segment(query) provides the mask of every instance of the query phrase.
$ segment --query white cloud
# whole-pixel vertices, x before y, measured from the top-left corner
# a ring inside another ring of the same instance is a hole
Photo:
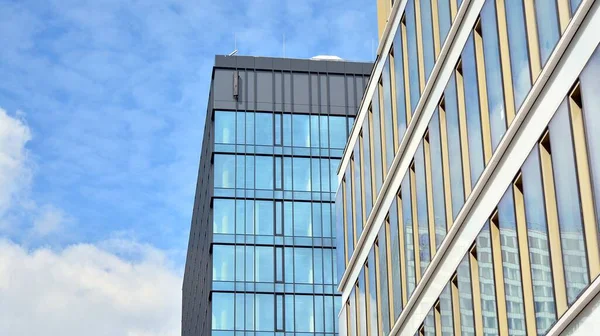
[[[37,215],[33,221],[32,233],[37,236],[42,237],[52,234],[62,232],[63,226],[67,220],[67,216],[62,210],[51,205],[47,205],[40,208]]]
[[[102,336],[106,335],[125,336],[180,335],[181,287],[181,277],[168,263],[164,253],[149,246],[119,241],[100,244],[103,248],[88,244],[71,245],[59,251],[42,248],[29,251],[9,241],[0,240],[0,335],[23,335]],[[130,262],[114,253],[111,248],[137,254],[136,261]]]
[[[31,138],[31,133],[29,128],[21,118],[9,116],[5,110],[0,107],[0,219],[14,203],[20,192],[29,186],[31,179],[31,169],[28,163],[28,153],[25,146]]]

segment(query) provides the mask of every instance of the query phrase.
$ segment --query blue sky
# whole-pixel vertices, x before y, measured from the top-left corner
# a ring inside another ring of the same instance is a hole
[[[174,285],[173,292],[180,296],[180,278],[185,256],[211,69],[215,54],[227,54],[234,49],[235,34],[240,55],[282,56],[282,40],[285,33],[286,57],[306,58],[320,54],[330,54],[357,61],[373,61],[376,44],[376,1],[340,0],[154,1],[80,0],[18,1],[0,0],[0,176],[0,247],[15,252],[9,255],[36,263],[38,255],[45,255],[47,267],[63,262],[67,268],[79,263],[66,258],[70,251],[83,248],[93,252],[82,262],[98,268],[108,281],[129,283],[128,277],[139,277],[146,264],[161,268]],[[0,334],[19,332],[30,325],[15,323],[3,333],[0,317]],[[112,335],[126,334],[135,328],[124,322],[123,329],[111,330]],[[13,259],[0,259],[0,266],[21,267]],[[40,266],[39,274],[23,273],[23,277],[42,276],[49,269]],[[6,299],[0,275],[0,302]],[[56,286],[74,285],[70,282],[57,279]],[[128,269],[123,275],[112,269]],[[7,305],[0,304],[0,316]],[[86,285],[79,279],[76,286]]]

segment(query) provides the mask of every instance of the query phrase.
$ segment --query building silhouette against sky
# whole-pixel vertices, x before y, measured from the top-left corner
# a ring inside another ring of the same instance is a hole
[[[600,1],[568,0],[531,1],[527,0],[377,0],[380,41],[376,61],[338,171],[339,188],[336,199],[339,286],[343,304],[339,313],[341,335],[557,335],[564,331],[576,335],[596,334],[600,312],[600,250],[598,241],[600,197]]]
[[[342,308],[337,286],[335,244],[336,237],[333,208],[338,180],[335,174],[373,64],[339,61],[328,59],[308,60],[237,56],[216,56],[211,85],[183,286],[182,335],[333,335],[337,333],[337,312]]]

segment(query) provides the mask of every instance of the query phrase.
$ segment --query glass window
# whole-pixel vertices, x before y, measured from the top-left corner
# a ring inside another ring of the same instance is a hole
[[[273,157],[269,156],[256,156],[255,158],[256,168],[255,172],[256,178],[256,189],[262,189],[273,190],[274,184]]]
[[[362,212],[362,192],[361,188],[362,184],[361,171],[362,168],[361,163],[359,143],[356,143],[353,156],[354,168],[354,179],[353,183],[354,191],[354,201],[355,221],[357,240],[360,236],[362,232],[363,223]]]
[[[236,265],[235,274],[235,281],[244,281],[245,273],[245,259],[244,246],[238,246],[235,246],[235,257],[237,261]]]
[[[414,0],[409,0],[406,5],[405,14],[407,34],[407,44],[408,48],[407,52],[408,56],[409,74],[409,87],[410,91],[411,113],[414,113],[420,97],[420,86],[418,65],[417,44],[415,14]]]
[[[243,200],[238,200],[237,199],[235,208],[236,216],[235,214],[236,229],[236,233],[239,234],[244,234],[245,232],[245,201]]]
[[[340,159],[329,159],[329,175],[324,175],[323,179],[328,179],[330,184],[330,190],[332,191],[336,190],[338,182],[337,177],[337,169],[340,163]]]
[[[276,247],[275,250],[275,281],[278,282],[283,282],[284,280],[283,268],[285,267],[283,265],[284,261],[283,248],[281,247]]]
[[[523,1],[513,1],[511,2],[506,2],[504,6],[511,6],[506,8],[506,13],[510,53],[511,66],[512,70],[512,78],[515,102],[515,110],[519,109],[531,87],[530,68],[527,41],[527,34],[525,24]]]
[[[245,144],[245,133],[246,128],[245,123],[246,125],[245,118],[245,112],[236,112],[236,143],[239,144]]]
[[[307,202],[294,202],[293,216],[294,222],[294,236],[312,236],[312,227],[311,218],[312,220],[311,211],[311,203]]]
[[[357,308],[355,304],[356,302],[356,290],[351,290],[346,306],[347,313],[348,319],[347,323],[348,325],[348,336],[357,336],[357,316],[356,312]]]
[[[246,170],[245,163],[245,156],[241,155],[237,155],[239,156],[235,156],[235,185],[239,188],[244,188],[245,186],[245,175],[246,173],[245,168]]]
[[[315,306],[315,331],[319,333],[321,333],[325,331],[324,325],[325,313],[323,302],[323,296],[314,296]]]
[[[313,268],[314,272],[314,283],[316,284],[320,284],[324,283],[323,280],[323,251],[322,249],[314,248],[313,250],[314,266]]]
[[[430,251],[428,215],[427,211],[428,207],[426,193],[425,170],[423,144],[422,140],[418,146],[415,156],[414,161],[415,177],[416,185],[412,187],[416,188],[417,213],[419,245],[420,265],[421,274],[423,275],[430,261]]]
[[[311,147],[316,148],[318,148],[320,144],[319,133],[320,133],[319,124],[319,116],[317,115],[311,115],[310,118],[310,137],[311,137],[310,141]]]
[[[543,304],[545,303],[554,303],[554,292],[552,278],[545,211],[542,182],[540,173],[539,152],[538,147],[535,146],[522,167],[522,173],[523,193],[529,245],[530,262],[533,270],[532,275],[534,300],[536,308],[535,311],[537,323],[537,333],[543,336],[556,319],[555,304]]]
[[[235,155],[214,154],[214,188],[235,188]]]
[[[282,145],[282,129],[281,131],[282,125],[282,117],[281,113],[275,113],[274,116],[274,144],[277,145]]]
[[[235,216],[230,210],[235,208],[235,201],[231,199],[213,199],[213,232],[215,233],[234,234],[234,220]]]
[[[357,310],[358,314],[358,325],[359,335],[368,335],[367,330],[367,319],[368,319],[367,315],[366,306],[367,302],[366,301],[367,297],[365,291],[365,278],[364,269],[362,269],[359,275],[358,280],[357,292],[358,298],[357,302],[358,304]]]
[[[276,321],[275,330],[278,331],[283,331],[284,329],[284,296],[282,295],[276,295],[276,308],[275,315]]]
[[[471,282],[468,255],[460,263],[457,272],[459,300],[461,327],[462,335],[475,335],[474,320],[474,314],[472,300]]]
[[[440,309],[442,332],[442,336],[454,336],[453,321],[452,302],[449,285],[446,285],[440,297]]]
[[[335,262],[337,258],[334,254],[332,249],[323,249],[323,256],[324,278],[324,283],[327,284],[331,284],[335,283],[333,281],[334,277],[333,276],[335,272],[334,268]]]
[[[483,324],[486,334],[498,334],[499,332],[497,322],[495,287],[493,273],[492,254],[490,238],[490,232],[489,223],[487,223],[479,235],[476,242],[477,250],[477,257],[479,269],[480,294],[481,298],[482,316]]]
[[[335,185],[332,189],[333,183],[329,179],[331,174],[336,174],[336,173],[336,171],[331,172],[329,159],[319,159],[321,168],[321,190],[322,192],[326,192],[335,191],[337,187],[337,175],[336,175],[335,180]],[[312,159],[316,161],[318,159]]]
[[[536,0],[535,3],[536,18],[539,38],[541,62],[543,67],[548,59],[559,39],[560,35],[558,20],[558,11],[556,1]]]
[[[292,116],[289,114],[283,114],[283,145],[286,146],[292,146]]]
[[[273,113],[256,113],[255,118],[256,116],[256,145],[264,145],[271,146],[274,144],[273,139]]]
[[[245,156],[245,188],[248,189],[253,189],[255,186],[255,157],[253,156],[249,155]],[[260,177],[262,181],[264,176]]]
[[[380,109],[383,114],[382,119],[383,117],[385,147],[386,159],[386,171],[389,170],[393,160],[395,152],[394,147],[394,129],[392,105],[391,88],[390,70],[389,57],[384,66],[382,77],[383,91],[383,107]]]
[[[329,116],[326,116],[323,115],[319,116],[320,125],[319,129],[320,133],[320,147],[322,148],[326,148],[330,147],[329,144]]]
[[[254,205],[252,200],[246,200],[245,203],[246,203],[245,208],[246,212],[245,217],[246,228],[245,233],[248,234],[254,234],[255,230],[254,223],[255,216],[254,218]]]
[[[433,28],[431,8],[431,1],[419,1],[420,7],[422,34],[421,38],[423,43],[423,47],[425,71],[425,80],[428,80],[434,65],[435,61],[434,51],[433,36]]]
[[[344,217],[343,198],[343,193],[342,186],[341,183],[336,195],[335,210],[335,216],[336,230],[341,233],[345,232],[344,231],[344,222],[343,215]],[[336,250],[338,257],[338,269],[342,270],[342,273],[345,269],[346,262],[345,255],[345,245],[346,241],[344,237],[344,239],[336,239]],[[341,278],[336,281],[340,282]]]
[[[437,0],[438,8],[439,29],[440,31],[441,45],[443,45],[449,32],[451,24],[451,16],[450,9],[449,0]]]
[[[368,280],[369,284],[368,293],[369,308],[370,314],[369,318],[370,324],[370,335],[379,335],[378,328],[378,320],[377,299],[377,284],[378,282],[376,269],[375,254],[374,249],[371,250],[368,256]]]
[[[308,115],[299,115],[297,114],[292,116],[293,137],[292,142],[293,140],[293,146],[298,147],[310,147],[310,121]]]
[[[285,295],[285,330],[288,331],[294,331],[295,327],[294,320],[294,295]]]
[[[256,282],[274,282],[274,253],[273,247],[266,246],[256,246],[255,250],[256,254]]]
[[[257,200],[255,203],[256,228],[257,234],[262,235],[273,235],[273,229],[274,225],[273,221],[274,217],[274,205],[272,201],[264,201]]]
[[[587,141],[587,149],[589,165],[594,193],[596,200],[595,204],[596,208],[596,215],[600,217],[600,132],[597,131],[600,129],[600,95],[597,93],[600,92],[600,80],[597,79],[600,77],[600,48],[596,48],[596,50],[581,74],[581,92],[583,103],[583,110],[584,124]]]
[[[552,160],[559,221],[564,262],[568,301],[569,305],[573,303],[579,294],[589,283],[585,245],[579,197],[578,185],[570,123],[566,99],[560,106],[549,125]],[[568,241],[576,242],[569,246]]]
[[[245,329],[244,322],[245,308],[244,310],[245,304],[245,294],[241,293],[236,293],[235,296],[235,301],[236,299],[235,306],[235,328],[239,330],[243,330]]]
[[[214,292],[212,295],[212,329],[217,330],[234,330],[234,293],[224,293]]]
[[[329,116],[329,127],[330,147],[332,148],[343,149],[345,146],[347,138],[346,125],[346,117]]]
[[[245,277],[245,281],[249,281],[251,282],[255,281],[255,276],[254,278],[255,270],[255,263],[254,250],[254,246],[245,246]]]
[[[467,138],[468,142],[471,174],[471,183],[474,187],[484,168],[483,148],[481,117],[479,106],[479,99],[474,46],[473,33],[471,33],[464,48],[462,55],[464,83],[464,91],[465,97],[467,130],[468,134]]]
[[[322,203],[312,203],[312,236],[319,237],[323,237],[322,228],[321,221],[322,223]]]
[[[320,161],[316,159],[312,159],[311,162],[311,171],[312,175],[311,182],[311,190],[316,192],[321,191],[321,178],[320,165]]]
[[[572,16],[576,11],[578,7],[581,2],[581,0],[570,0],[570,6]]]
[[[310,165],[310,158],[293,157],[293,171],[292,175],[293,183],[293,190],[298,191],[311,191]],[[286,175],[288,172],[286,170]]]
[[[449,81],[445,91],[445,111],[449,157],[451,192],[453,219],[455,219],[463,205],[465,200],[464,196],[461,153],[459,126],[458,119],[457,96],[455,76],[453,73]]]
[[[517,240],[515,209],[512,188],[511,185],[506,191],[501,200],[498,206],[498,214],[501,240],[502,264],[504,272],[505,292],[507,306],[515,307],[509,310],[509,318],[516,322],[511,325],[509,322],[509,334],[514,335],[525,335],[523,299],[523,293],[521,283],[521,270]]]
[[[446,233],[447,223],[446,221],[445,206],[444,185],[442,167],[440,130],[439,117],[439,112],[436,108],[429,125],[429,141],[431,161],[433,200],[434,220],[436,239],[436,247],[440,246]]]
[[[311,248],[294,248],[294,268],[300,271],[295,272],[295,283],[313,283],[313,266],[312,262],[313,258]]]
[[[391,75],[395,77],[396,91],[397,122],[398,141],[401,142],[407,128],[406,117],[405,87],[404,78],[404,65],[403,63],[404,59],[402,45],[402,34],[400,30],[398,30],[394,39],[394,68],[395,74]],[[363,128],[364,130],[364,123]]]
[[[349,261],[354,250],[354,228],[352,212],[352,180],[350,172],[350,165],[348,165],[346,171],[345,176],[348,176],[344,182],[345,186],[344,193],[345,191],[345,224],[346,242],[347,256]]]
[[[382,157],[383,153],[381,133],[381,116],[379,108],[379,87],[375,91],[374,97],[372,101],[372,110],[371,114],[372,118],[373,145],[373,151],[374,163],[373,167],[375,174],[375,182],[376,192],[380,191],[383,181],[383,173],[384,169]]]
[[[338,328],[334,326],[338,323],[333,321],[337,321],[337,314],[339,311],[334,304],[334,296],[324,296],[325,318],[325,332],[333,332]],[[337,302],[342,302],[338,298]]]
[[[213,245],[213,280],[220,281],[234,281],[235,259],[235,251],[233,246],[229,245]]]
[[[215,135],[215,143],[231,144],[235,143],[235,112],[221,111],[215,111],[214,119]]]
[[[402,310],[402,298],[401,294],[402,286],[400,270],[400,254],[399,235],[399,231],[398,229],[401,224],[398,217],[398,203],[396,197],[392,202],[389,213],[390,233],[391,270],[390,268],[392,282],[393,294],[393,302],[395,317],[397,320]]]
[[[387,251],[386,242],[387,242],[386,231],[386,227],[383,225],[378,235],[378,243],[374,247],[379,249],[376,255],[379,259],[377,265],[379,277],[380,295],[378,299],[380,302],[380,315],[383,334],[386,335],[390,332],[390,320],[388,283]]]
[[[256,294],[256,331],[273,331],[275,322],[274,319],[275,315],[274,308],[274,296],[271,294]]]
[[[401,193],[402,211],[405,239],[404,237],[406,262],[407,284],[407,293],[409,297],[415,288],[416,282],[414,246],[412,215],[412,211],[410,185],[410,175],[407,173],[404,178],[401,185]]]
[[[245,112],[246,124],[246,144],[255,144],[255,113],[253,112]]]
[[[496,2],[492,1],[486,1],[481,12],[481,21],[484,56],[488,99],[488,106],[490,118],[490,125],[492,145],[492,149],[495,151],[506,130],[506,119],[504,105],[504,96],[499,49],[498,33],[497,29]]]
[[[313,297],[308,295],[295,295],[295,310],[296,332],[314,332],[314,323],[315,319],[313,305]]]
[[[366,213],[370,213],[372,207],[373,201],[372,190],[371,163],[369,130],[369,118],[364,118],[362,130],[362,136],[360,137],[362,141],[362,147],[364,160],[363,164],[364,170],[364,181],[365,199]]]
[[[255,306],[254,294],[246,294],[245,297],[245,314],[246,330],[254,330],[255,320],[255,316],[254,311],[255,309],[254,304]]]

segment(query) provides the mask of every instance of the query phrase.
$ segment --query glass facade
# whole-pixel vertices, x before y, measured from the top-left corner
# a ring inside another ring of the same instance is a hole
[[[458,217],[467,222],[466,202],[479,203],[472,191],[489,181],[481,178],[491,161],[504,153],[496,153],[511,126],[516,117],[528,118],[534,107],[524,103],[528,97],[538,95],[530,89],[536,82],[549,80],[539,76],[552,59],[560,40],[573,37],[563,34],[580,1],[485,1],[479,13],[469,13],[475,21],[472,27],[451,27],[459,11],[468,12],[459,1],[423,1],[408,0],[392,36],[383,37],[394,43],[378,57],[383,73],[375,72],[373,96],[364,96],[364,104],[372,108],[355,131],[359,133],[360,146],[346,152],[346,156],[355,155],[353,160],[341,160],[344,170],[361,153],[360,162],[367,165],[360,176],[347,171],[340,174],[346,186],[359,181],[366,189],[362,194],[342,199],[345,220],[360,218],[358,236],[352,236],[352,250],[357,261],[349,264],[351,253],[338,270],[346,275],[340,289],[349,294],[347,306],[368,316],[366,324],[350,330],[350,335],[388,335],[438,254],[453,246],[443,240]],[[483,229],[471,244],[434,306],[413,308],[423,319],[417,335],[534,335],[545,335],[556,322],[600,273],[600,250],[598,242],[600,203],[600,139],[593,130],[600,122],[599,80],[600,52],[598,47],[585,67],[567,92],[533,148],[521,149],[523,158],[531,151],[509,183],[498,194],[499,200],[482,224]],[[446,59],[440,67],[447,75],[432,76],[439,55],[452,31],[461,29],[469,31],[455,63]],[[370,300],[354,299],[363,286]],[[425,95],[423,89],[434,86],[436,97]],[[371,246],[355,246],[361,238],[373,242]],[[377,90],[391,86],[393,97]],[[361,270],[364,280],[356,280],[357,268]],[[346,313],[339,320],[353,324]],[[348,227],[337,233],[349,237]],[[400,162],[390,171],[393,159]],[[373,203],[381,205],[371,214]],[[386,108],[379,112],[382,100]]]

